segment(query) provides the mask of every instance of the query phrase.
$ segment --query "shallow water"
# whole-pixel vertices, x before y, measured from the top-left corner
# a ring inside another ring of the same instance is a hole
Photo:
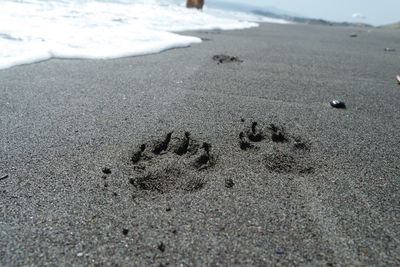
[[[170,48],[184,47],[201,42],[200,38],[181,35],[176,32],[191,30],[220,30],[243,29],[257,26],[257,21],[265,21],[282,22],[259,17],[249,14],[212,9],[205,7],[203,11],[185,8],[184,1],[169,0],[159,1],[150,0],[88,1],[60,1],[53,0],[49,1],[29,0],[22,1],[2,0],[0,4],[0,69],[41,61],[51,58],[85,58],[104,59],[157,53]]]

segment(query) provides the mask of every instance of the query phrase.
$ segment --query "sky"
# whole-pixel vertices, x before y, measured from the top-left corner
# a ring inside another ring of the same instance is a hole
[[[220,2],[227,2],[253,5],[278,8],[289,12],[298,14],[306,17],[319,18],[336,21],[361,22],[376,25],[374,26],[388,24],[400,21],[400,0],[205,0],[205,3]]]

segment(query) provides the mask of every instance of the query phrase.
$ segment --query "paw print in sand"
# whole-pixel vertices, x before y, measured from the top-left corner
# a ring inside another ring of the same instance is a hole
[[[141,145],[138,150],[132,153],[131,161],[134,169],[133,176],[128,180],[134,189],[143,192],[149,192],[166,193],[174,191],[189,192],[195,192],[203,188],[207,181],[207,170],[213,167],[215,163],[215,158],[211,152],[212,146],[206,142],[200,142],[192,138],[190,132],[185,132],[182,137],[174,137],[173,132],[169,132],[162,140],[149,142]]]
[[[310,156],[311,146],[308,141],[304,141],[302,137],[290,135],[286,132],[285,128],[271,123],[271,124],[265,126],[261,125],[257,122],[252,122],[251,126],[244,131],[240,132],[239,137],[239,145],[241,150],[251,153],[259,153],[262,157],[263,165],[270,171],[279,173],[310,174],[314,172],[315,168]]]

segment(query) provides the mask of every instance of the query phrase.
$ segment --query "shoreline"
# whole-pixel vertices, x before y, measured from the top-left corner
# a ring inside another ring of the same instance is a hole
[[[114,265],[154,265],[158,264],[215,265],[395,265],[399,263],[398,208],[400,118],[398,108],[399,86],[394,79],[400,72],[398,65],[400,36],[396,32],[367,29],[260,23],[260,27],[245,30],[186,32],[208,41],[187,48],[171,49],[158,54],[105,60],[53,60],[0,70],[1,90],[0,100],[2,155],[0,162],[0,182],[1,232],[0,263],[4,265]],[[328,104],[333,98],[346,101],[347,109],[334,109]],[[228,55],[227,60],[213,60],[214,55]],[[395,48],[396,52],[384,52],[385,47]]]

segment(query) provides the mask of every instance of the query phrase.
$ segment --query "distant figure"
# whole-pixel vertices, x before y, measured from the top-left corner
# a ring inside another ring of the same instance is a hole
[[[189,8],[193,8],[202,9],[204,4],[204,0],[187,0],[186,7]]]

